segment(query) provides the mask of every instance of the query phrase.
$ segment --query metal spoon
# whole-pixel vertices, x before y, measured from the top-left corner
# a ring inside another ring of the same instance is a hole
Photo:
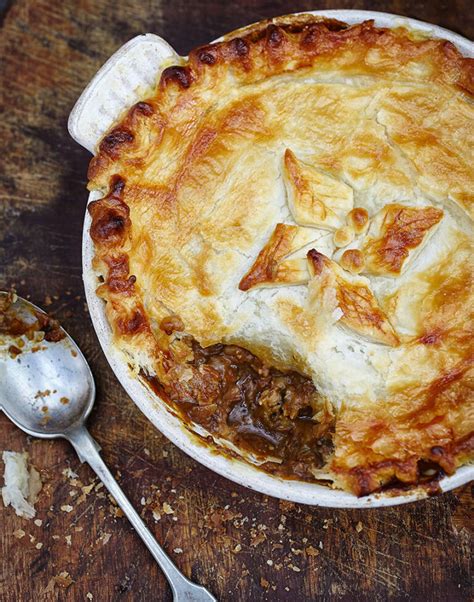
[[[85,427],[85,422],[92,409],[95,397],[95,386],[92,374],[86,360],[78,347],[62,328],[65,337],[56,342],[32,341],[22,336],[22,348],[15,344],[11,336],[0,335],[0,408],[22,430],[33,436],[43,438],[65,438],[73,445],[81,461],[89,464],[115,499],[136,530],[163,571],[171,587],[175,601],[200,602],[217,601],[206,589],[191,582],[180,572],[157,542],[129,501],[98,453],[99,447]],[[43,310],[18,296],[8,311],[27,324],[34,323],[38,314],[44,314]],[[0,302],[6,301],[8,294],[0,291]]]

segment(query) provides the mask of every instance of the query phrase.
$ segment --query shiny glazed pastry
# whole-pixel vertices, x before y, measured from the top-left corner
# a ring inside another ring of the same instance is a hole
[[[360,495],[392,487],[427,486],[472,458],[474,422],[472,383],[472,228],[474,176],[474,64],[447,41],[429,39],[406,29],[381,29],[368,22],[353,26],[309,16],[291,16],[253,25],[191,52],[189,58],[164,70],[158,83],[103,139],[89,169],[90,189],[103,191],[103,198],[90,204],[91,236],[95,245],[94,267],[102,282],[96,292],[105,299],[116,346],[123,351],[132,370],[193,429],[278,476],[307,480],[321,480]]]

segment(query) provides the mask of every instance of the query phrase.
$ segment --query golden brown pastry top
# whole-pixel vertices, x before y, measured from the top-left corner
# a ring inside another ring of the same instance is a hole
[[[385,276],[397,276],[401,274],[411,256],[415,251],[419,252],[421,247],[427,242],[428,236],[432,234],[434,227],[438,225],[443,216],[443,211],[432,206],[412,207],[396,204],[388,204],[374,217],[369,235],[364,243],[362,250],[365,261],[366,271],[374,275]]]
[[[274,19],[231,34],[221,42],[196,49],[181,64],[164,69],[158,87],[132,108],[102,141],[89,169],[90,190],[100,190],[105,196],[90,205],[96,270],[105,279],[98,292],[107,300],[107,313],[118,343],[132,365],[144,368],[166,382],[171,368],[189,360],[189,350],[181,337],[188,334],[204,346],[222,342],[243,346],[278,368],[297,370],[311,377],[319,391],[337,410],[334,457],[328,469],[339,484],[361,494],[394,479],[416,483],[418,461],[435,459],[449,472],[468,456],[466,439],[473,430],[472,401],[466,384],[472,350],[467,336],[471,325],[471,258],[474,175],[474,64],[447,41],[429,39],[406,29],[375,28],[371,21],[352,26],[304,15]],[[171,317],[180,328],[166,331],[158,326]]]

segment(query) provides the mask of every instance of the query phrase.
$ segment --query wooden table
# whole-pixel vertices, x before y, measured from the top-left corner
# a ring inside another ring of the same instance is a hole
[[[445,26],[471,38],[474,34],[473,5],[467,0],[454,2],[413,0],[333,2],[242,0],[234,3],[215,0],[186,1],[38,0],[0,0],[0,82],[2,114],[0,121],[0,289],[12,286],[57,316],[82,347],[92,367],[98,387],[97,407],[90,421],[92,434],[101,443],[103,456],[160,541],[183,572],[209,588],[222,600],[467,600],[469,596],[469,529],[472,525],[472,492],[470,487],[405,507],[366,511],[349,511],[313,508],[269,498],[237,486],[215,474],[182,453],[154,429],[121,389],[99,348],[85,305],[81,277],[81,230],[87,194],[84,186],[89,155],[69,138],[66,127],[68,114],[80,92],[102,63],[127,40],[143,31],[161,34],[181,53],[239,26],[269,16],[313,8],[363,8],[404,14]],[[0,415],[0,449],[27,450],[46,483],[37,506],[41,527],[16,516],[11,509],[0,508],[0,598],[2,602],[26,602],[39,600],[154,601],[171,599],[164,577],[126,521],[99,487],[87,488],[95,477],[65,442],[32,441]],[[78,473],[76,479],[66,475],[68,467]]]

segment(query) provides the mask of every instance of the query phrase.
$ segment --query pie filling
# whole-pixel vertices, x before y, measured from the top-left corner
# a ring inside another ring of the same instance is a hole
[[[180,64],[166,68],[148,96],[131,108],[101,141],[89,169],[89,188],[104,195],[89,205],[95,254],[93,266],[101,281],[96,293],[105,300],[114,343],[131,367],[192,429],[197,425],[219,445],[274,474],[293,479],[325,481],[358,495],[421,484],[436,492],[438,479],[472,459],[474,444],[472,376],[473,304],[473,249],[474,63],[451,44],[404,28],[376,28],[371,20],[354,26],[304,15],[278,18],[228,35],[220,42],[196,49]]]
[[[329,477],[329,467],[334,453],[335,417],[331,407],[319,395],[312,380],[294,371],[281,371],[267,365],[253,354],[239,346],[218,344],[204,348],[191,337],[184,337],[185,343],[191,348],[193,359],[186,364],[189,371],[181,383],[178,379],[165,386],[158,378],[141,371],[142,380],[192,428],[199,424],[209,435],[205,438],[208,444],[213,445],[222,440],[233,444],[238,450],[246,452],[262,471],[287,479],[294,479],[312,482],[328,483],[335,479]],[[441,493],[439,480],[447,474],[436,455],[443,455],[444,450],[434,448],[432,457],[416,461],[414,481],[430,495]],[[411,484],[394,475],[376,487],[372,486],[370,470],[355,474],[359,495],[380,492],[396,495],[410,490]],[[461,443],[466,448],[472,446],[472,438]],[[227,449],[226,454],[235,455]],[[374,467],[374,475],[378,467]]]
[[[229,441],[238,448],[250,453],[262,462],[261,467],[281,476],[313,480],[317,478],[317,471],[326,465],[333,451],[332,439],[334,424],[334,418],[330,406],[324,403],[311,380],[293,371],[283,372],[266,365],[253,354],[239,346],[218,344],[203,348],[192,338],[186,342],[192,347],[193,358],[188,364],[189,374],[185,380],[171,382],[169,386],[163,386],[156,377],[143,374],[144,380],[162,397],[177,410],[187,423],[200,425],[214,437]]]

